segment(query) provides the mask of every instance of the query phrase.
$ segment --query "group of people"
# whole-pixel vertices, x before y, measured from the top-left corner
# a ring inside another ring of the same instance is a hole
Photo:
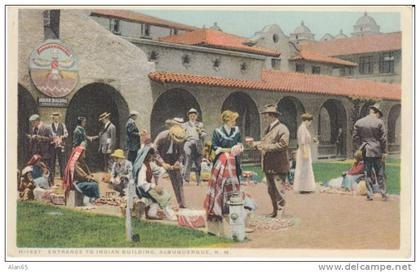
[[[59,114],[53,113],[53,123],[49,126],[42,124],[38,115],[31,116],[30,120],[32,127],[29,135],[32,155],[38,155],[22,172],[25,182],[19,190],[23,196],[28,194],[28,180],[33,180],[33,186],[46,186],[53,184],[55,159],[58,159],[65,192],[75,188],[91,199],[93,204],[100,195],[98,184],[85,162],[86,145],[99,138],[99,151],[103,156],[103,171],[110,172],[110,185],[123,196],[130,181],[135,183],[137,196],[149,200],[148,216],[156,219],[158,207],[162,208],[167,218],[174,218],[174,213],[170,207],[171,195],[159,183],[159,178],[166,172],[171,182],[179,209],[186,208],[183,184],[190,181],[192,165],[194,165],[196,184],[201,184],[200,170],[203,159],[203,149],[213,154],[211,173],[204,202],[208,221],[221,221],[229,212],[229,200],[235,195],[241,195],[241,173],[240,156],[246,147],[255,149],[261,152],[261,166],[266,178],[268,194],[272,205],[271,217],[277,217],[279,212],[285,208],[284,187],[292,181],[295,192],[306,193],[315,191],[316,185],[312,165],[311,145],[319,140],[311,136],[310,129],[313,118],[311,114],[305,112],[301,117],[302,122],[297,131],[298,148],[293,154],[292,164],[289,160],[289,129],[279,121],[279,111],[275,105],[269,104],[260,112],[267,126],[260,141],[243,144],[240,129],[236,124],[239,114],[229,110],[223,111],[221,115],[222,125],[213,131],[209,148],[204,146],[204,140],[207,135],[203,123],[198,121],[198,111],[192,108],[187,113],[188,121],[184,122],[183,118],[174,118],[166,121],[166,130],[159,133],[153,141],[147,131],[139,129],[135,121],[140,113],[132,111],[126,124],[126,153],[121,149],[116,149],[116,129],[110,119],[110,114],[106,112],[99,116],[99,121],[103,123],[103,127],[98,135],[90,136],[86,135],[86,117],[80,117],[73,133],[72,152],[65,164],[63,141],[69,136],[65,125],[59,122]],[[368,191],[368,199],[372,200],[373,190],[373,183],[378,182],[383,199],[387,199],[384,175],[384,160],[386,156],[386,138],[380,104],[371,105],[369,115],[355,122],[353,139],[356,149],[360,150],[357,165],[357,174],[366,176]],[[34,161],[38,160],[46,162],[38,175],[34,179]],[[343,181],[343,186],[349,188],[351,172]]]

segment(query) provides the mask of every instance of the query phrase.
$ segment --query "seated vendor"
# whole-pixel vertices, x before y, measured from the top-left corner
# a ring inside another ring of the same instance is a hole
[[[171,202],[171,195],[160,186],[157,184],[157,180],[161,172],[161,168],[155,164],[154,160],[155,154],[155,150],[149,145],[145,145],[138,153],[137,157],[134,164],[133,172],[137,178],[137,192],[140,197],[145,198],[150,202],[146,216],[150,219],[160,219],[158,216],[158,207],[162,208],[167,219],[172,220],[177,220],[174,212],[170,206]]]
[[[49,189],[50,187],[49,178],[50,180],[50,172],[47,166],[42,160],[42,156],[38,154],[36,154],[32,156],[32,158],[28,161],[27,166],[28,166],[32,168],[32,175],[33,181],[36,186],[41,188],[44,189]]]
[[[124,196],[124,189],[126,189],[128,183],[132,178],[132,164],[129,160],[125,159],[124,153],[122,149],[118,149],[110,156],[115,160],[112,167],[111,176],[111,180],[110,180],[112,188],[120,193],[120,196]]]
[[[67,195],[71,188],[76,187],[75,189],[80,191],[86,196],[90,198],[90,202],[93,203],[100,197],[99,188],[97,182],[94,178],[89,169],[85,161],[85,145],[81,144],[73,149],[71,156],[69,158],[65,171],[64,183],[63,185]]]
[[[351,169],[343,173],[341,177],[335,178],[328,181],[323,184],[324,187],[341,188],[346,191],[350,191],[354,190],[359,182],[364,176],[364,168],[363,157],[362,152],[359,150],[354,153],[354,161]]]
[[[19,196],[20,199],[25,201],[28,200],[34,200],[34,193],[35,185],[33,181],[32,173],[33,171],[31,166],[26,166],[22,171],[22,177],[20,181],[18,186]]]

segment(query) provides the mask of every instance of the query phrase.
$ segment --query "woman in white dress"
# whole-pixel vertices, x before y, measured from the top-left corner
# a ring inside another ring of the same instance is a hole
[[[311,135],[308,128],[309,128],[312,122],[313,118],[312,114],[305,113],[301,115],[302,123],[299,127],[297,133],[298,144],[298,148],[296,156],[296,165],[294,181],[294,191],[301,193],[314,192],[316,187],[314,175],[312,166],[311,149],[311,145],[314,140]]]

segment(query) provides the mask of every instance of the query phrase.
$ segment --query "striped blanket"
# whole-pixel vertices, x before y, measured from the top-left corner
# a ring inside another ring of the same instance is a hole
[[[228,214],[229,210],[228,201],[233,194],[240,192],[240,187],[235,161],[235,157],[229,153],[222,153],[215,163],[212,170],[211,177],[208,183],[208,189],[204,203],[204,207],[207,215],[207,219],[211,221],[215,220],[219,221],[223,219],[223,215]]]

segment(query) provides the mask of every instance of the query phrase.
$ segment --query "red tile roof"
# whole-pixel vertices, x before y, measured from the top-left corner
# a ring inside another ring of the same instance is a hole
[[[394,32],[392,33],[388,33],[358,37],[353,37],[316,42],[305,43],[300,45],[302,50],[307,50],[328,56],[339,56],[365,53],[386,51],[401,50],[401,32]]]
[[[357,66],[357,64],[352,62],[339,59],[338,58],[330,57],[314,52],[313,52],[306,50],[302,50],[295,56],[290,58],[290,60],[305,60],[315,62],[333,64],[347,66]]]
[[[155,71],[148,74],[151,80],[163,83],[175,83],[201,85],[219,87],[249,89],[261,91],[291,92],[319,94],[340,96],[357,97],[397,100],[401,100],[401,86],[398,84],[381,83],[372,81],[351,79],[330,76],[268,70],[264,70],[262,74],[262,81],[232,79],[226,78],[166,72]]]
[[[271,56],[279,56],[280,52],[265,48],[247,46],[242,43],[248,39],[212,29],[203,28],[202,29],[198,29],[191,32],[187,32],[160,38],[158,40],[165,42],[181,44],[194,45],[204,46],[231,50]]]
[[[122,19],[130,21],[144,23],[164,27],[171,28],[175,28],[181,30],[192,31],[198,28],[166,20],[147,15],[140,13],[127,10],[118,10],[102,9],[98,9],[91,12],[91,15],[96,15],[115,18]]]

